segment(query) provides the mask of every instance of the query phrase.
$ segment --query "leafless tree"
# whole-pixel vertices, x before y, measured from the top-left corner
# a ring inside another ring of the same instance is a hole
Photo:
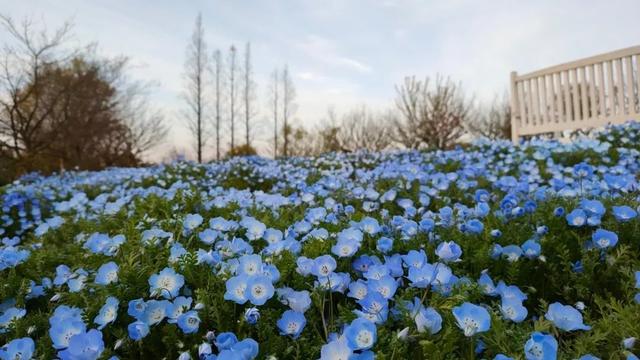
[[[509,139],[511,135],[511,109],[508,96],[506,93],[500,98],[496,96],[488,108],[481,108],[478,115],[473,117],[468,124],[468,128],[470,133],[476,136],[480,136],[492,139]]]
[[[233,152],[235,145],[235,134],[237,103],[237,84],[236,80],[237,74],[237,51],[234,45],[232,45],[229,51],[228,68],[229,88],[228,98],[229,104],[229,114],[230,136],[230,151]]]
[[[187,59],[185,65],[185,92],[184,97],[189,109],[187,116],[188,126],[196,141],[197,162],[202,162],[202,154],[206,139],[205,132],[206,90],[206,81],[205,76],[209,67],[209,56],[207,50],[207,46],[204,36],[204,29],[202,21],[202,16],[200,13],[196,19],[194,30],[192,34],[191,40],[187,48]]]
[[[295,98],[296,94],[295,88],[286,64],[282,73],[282,101],[283,109],[282,113],[283,125],[283,154],[286,158],[289,154],[289,136],[291,133],[292,128],[289,123],[296,110]]]
[[[37,30],[33,21],[29,17],[18,23],[8,16],[0,15],[0,25],[8,34],[11,41],[4,44],[0,59],[0,151],[8,153],[19,161],[28,156],[35,157],[46,149],[53,140],[49,137],[42,136],[41,129],[52,124],[47,124],[50,115],[62,99],[62,94],[51,94],[53,98],[43,99],[43,90],[47,85],[42,76],[44,70],[65,61],[74,54],[64,52],[61,47],[70,35],[72,25],[68,22],[49,34],[48,29]]]
[[[278,69],[274,69],[271,76],[269,88],[269,100],[271,109],[273,113],[274,134],[273,141],[274,158],[278,158],[278,135],[280,131],[278,127],[278,110],[280,105],[279,90],[279,85],[280,81]]]
[[[250,42],[246,42],[243,74],[243,84],[242,82],[243,90],[242,99],[244,107],[245,127],[245,144],[247,147],[251,147],[251,133],[251,121],[256,114],[256,110],[253,105],[255,100],[255,89],[256,85],[253,77],[251,59],[251,46]]]
[[[344,115],[341,122],[340,130],[337,135],[343,151],[355,151],[361,149],[372,151],[380,151],[390,146],[391,142],[391,129],[384,115],[380,114],[376,114],[362,105],[361,107],[353,110]]]
[[[394,120],[394,140],[407,148],[430,147],[443,149],[451,147],[465,131],[463,125],[469,121],[472,115],[471,108],[471,101],[467,100],[462,92],[460,85],[438,75],[435,80],[435,84],[431,88],[430,79],[418,80],[413,76],[405,78],[403,84],[396,86],[397,96],[396,105],[398,113]]]
[[[220,160],[221,156],[220,143],[221,145],[221,105],[223,101],[222,97],[223,73],[222,55],[220,50],[215,50],[213,56],[213,75],[214,81],[215,113],[214,122],[216,145],[216,160]]]

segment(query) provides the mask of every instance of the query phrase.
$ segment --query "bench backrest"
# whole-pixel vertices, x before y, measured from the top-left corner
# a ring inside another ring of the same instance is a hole
[[[547,68],[522,75],[511,72],[512,141],[517,142],[520,136],[560,132],[566,130],[585,129],[612,124],[619,124],[631,119],[640,120],[640,45]]]

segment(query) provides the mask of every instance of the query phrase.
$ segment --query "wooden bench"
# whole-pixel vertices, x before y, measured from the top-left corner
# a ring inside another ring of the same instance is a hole
[[[512,142],[517,143],[520,137],[548,133],[559,133],[565,130],[587,129],[612,124],[619,124],[631,119],[640,120],[640,46],[635,46],[555,66],[522,75],[512,72],[510,81],[512,118]]]

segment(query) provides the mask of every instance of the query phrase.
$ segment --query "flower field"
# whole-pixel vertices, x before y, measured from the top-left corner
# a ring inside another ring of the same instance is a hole
[[[516,148],[508,142],[484,140],[452,151],[328,154],[320,157],[271,160],[254,157],[202,165],[184,162],[145,168],[119,168],[96,172],[70,172],[54,177],[26,176],[0,191],[2,210],[0,225],[0,345],[1,359],[258,359],[638,359],[640,330],[640,221],[637,213],[640,203],[640,123],[627,123],[569,143],[536,139]]]

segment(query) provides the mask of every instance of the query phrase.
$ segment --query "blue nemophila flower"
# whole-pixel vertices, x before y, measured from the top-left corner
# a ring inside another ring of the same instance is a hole
[[[332,256],[328,255],[323,255],[315,258],[311,273],[318,277],[326,277],[330,275],[336,269],[337,265],[336,260]]]
[[[114,262],[109,262],[100,266],[96,275],[95,283],[101,285],[107,285],[113,283],[118,283],[118,276],[119,266]]]
[[[171,268],[167,267],[157,274],[152,275],[149,279],[150,290],[151,296],[159,295],[167,299],[171,299],[179,295],[180,290],[184,284],[184,277]]]
[[[392,276],[386,275],[378,279],[368,279],[368,288],[372,291],[377,292],[387,299],[391,299],[395,294],[398,287],[398,283]]]
[[[475,219],[471,219],[464,224],[465,232],[467,232],[473,234],[479,234],[483,232],[484,227],[483,223],[479,220]]]
[[[224,299],[233,301],[239,304],[244,304],[247,300],[247,293],[246,293],[249,277],[245,275],[241,275],[232,277],[226,281],[225,285],[226,287],[226,291],[224,295]]]
[[[570,305],[566,305],[556,302],[549,305],[547,313],[545,314],[545,318],[553,323],[557,327],[564,331],[585,330],[589,330],[592,328],[584,324],[582,314],[576,309]]]
[[[591,354],[587,354],[582,356],[577,360],[600,360],[600,358],[595,356]]]
[[[260,275],[256,275],[258,276],[253,276],[248,279],[245,292],[245,297],[254,305],[262,305],[273,296],[274,292],[274,288],[270,279],[266,276]]]
[[[541,246],[536,240],[530,239],[521,245],[522,249],[525,257],[532,259],[536,258],[540,256],[541,250]]]
[[[624,205],[622,206],[613,206],[612,209],[613,214],[616,220],[620,222],[626,222],[631,220],[637,217],[638,213],[632,208],[628,206]]]
[[[500,255],[505,258],[510,262],[514,262],[518,260],[523,255],[523,251],[521,247],[516,245],[509,245],[501,248],[501,250]]]
[[[169,315],[172,310],[172,305],[170,301],[164,300],[149,300],[146,304],[145,311],[139,319],[145,322],[150,326],[157,324],[161,322]]]
[[[581,209],[574,209],[573,211],[569,213],[566,217],[567,222],[570,226],[579,227],[580,227],[586,224],[587,220],[587,215],[585,211]]]
[[[410,287],[425,288],[430,285],[434,282],[438,273],[437,265],[425,264],[421,267],[410,267],[407,278],[411,281]]]
[[[557,341],[553,336],[539,332],[534,332],[524,346],[525,358],[527,360],[556,360],[557,356],[557,351],[558,345]]]
[[[147,336],[150,330],[149,326],[147,323],[138,320],[128,325],[127,329],[129,336],[132,340],[137,341]]]
[[[286,310],[282,315],[276,324],[280,330],[280,334],[290,336],[295,339],[299,337],[304,328],[306,324],[306,320],[305,315],[301,313],[293,310]]]
[[[59,358],[62,360],[76,360],[80,359],[93,360],[98,359],[104,350],[104,344],[102,334],[99,330],[92,329],[87,332],[80,333],[75,335],[70,338],[68,348],[58,353]]]
[[[410,250],[406,255],[402,255],[402,259],[406,267],[410,267],[421,268],[423,264],[427,263],[427,258],[426,254],[423,249],[418,251],[414,250]]]
[[[63,349],[69,347],[69,340],[75,335],[87,332],[86,331],[86,326],[82,319],[82,310],[61,305],[62,306],[57,307],[53,315],[49,320],[50,325],[49,334],[55,349]]]
[[[346,337],[348,345],[354,350],[366,350],[371,348],[375,343],[377,339],[377,330],[374,323],[364,318],[357,318],[350,323],[344,330],[344,336]]]
[[[556,217],[560,217],[564,215],[565,213],[565,209],[562,207],[556,207],[553,212],[553,215]]]
[[[462,254],[462,250],[460,246],[453,241],[448,242],[443,242],[438,245],[436,249],[436,254],[441,260],[445,262],[449,262],[458,261]]]
[[[197,332],[200,324],[200,319],[197,312],[193,310],[191,310],[184,313],[178,317],[177,323],[179,327],[185,334],[189,334]]]
[[[590,165],[584,162],[574,165],[573,170],[574,175],[578,178],[581,179],[590,177],[593,173],[593,167]]]
[[[526,317],[528,313],[527,309],[523,305],[521,300],[514,298],[503,298],[500,309],[503,315],[503,317],[517,323],[522,322]]]
[[[32,358],[34,354],[35,350],[35,344],[33,340],[29,337],[25,337],[21,338],[15,339],[0,347],[0,359],[7,360],[28,360]]]
[[[352,358],[353,352],[352,348],[348,345],[346,337],[344,336],[331,341],[327,344],[323,345],[321,349],[321,355],[320,360],[350,359]]]
[[[358,251],[361,243],[353,239],[338,239],[337,243],[331,248],[331,252],[335,255],[339,257],[350,257],[354,255]]]
[[[189,233],[197,228],[202,224],[203,220],[202,216],[198,214],[187,214],[183,222],[183,226],[185,233]]]
[[[98,329],[101,330],[108,324],[112,323],[116,320],[118,313],[119,300],[114,297],[108,297],[106,300],[105,305],[103,305],[98,314],[95,318],[94,321],[95,324],[99,325]]]
[[[248,308],[245,310],[244,317],[246,322],[251,325],[255,325],[258,321],[260,317],[260,313],[258,308],[254,307],[250,307],[252,308]]]
[[[430,307],[425,307],[420,304],[417,311],[415,310],[411,313],[415,313],[414,319],[418,332],[422,333],[427,331],[432,335],[437,333],[441,330],[442,326],[442,317],[434,308]],[[419,299],[415,298],[418,302],[419,305]]]
[[[238,342],[237,336],[234,333],[230,332],[224,332],[217,335],[214,342],[219,351],[229,349]]]
[[[612,247],[616,245],[618,241],[618,237],[616,233],[607,230],[601,229],[597,229],[592,236],[592,242],[595,247],[601,249],[606,249]]]
[[[452,312],[456,320],[458,327],[463,330],[465,336],[469,337],[474,335],[477,333],[488,331],[491,325],[491,319],[487,310],[483,307],[470,303],[466,302],[461,305],[453,308]]]
[[[385,254],[392,250],[393,246],[393,239],[386,237],[382,237],[377,240],[376,247],[377,250]]]
[[[236,273],[238,275],[245,275],[249,276],[258,275],[262,273],[263,267],[262,259],[260,255],[253,254],[249,255],[246,254],[241,256],[238,260],[239,260],[239,264]]]
[[[495,296],[498,295],[494,282],[488,273],[488,270],[483,270],[480,277],[477,282],[484,294],[491,296]]]

